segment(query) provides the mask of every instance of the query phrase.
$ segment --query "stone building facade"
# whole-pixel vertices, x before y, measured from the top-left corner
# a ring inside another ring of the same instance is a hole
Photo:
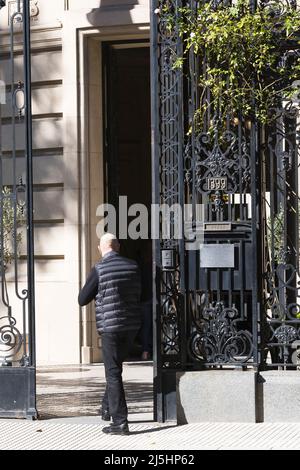
[[[62,364],[89,363],[101,361],[101,346],[95,327],[93,306],[80,310],[77,301],[78,291],[91,267],[98,257],[96,228],[98,223],[97,208],[104,200],[105,193],[103,150],[104,146],[103,119],[103,60],[102,55],[104,43],[137,44],[149,41],[149,0],[37,0],[32,2],[32,78],[35,230],[36,284],[37,358],[38,364]],[[8,0],[0,15],[0,81],[10,84],[9,41],[9,18],[17,2]],[[2,113],[2,149],[4,158],[9,162],[11,147],[11,130],[9,102]],[[18,80],[18,63],[21,59],[22,44],[21,25],[16,24],[15,82]],[[18,172],[21,176],[24,168],[23,144],[17,133]],[[3,174],[8,184],[12,176],[8,164]]]

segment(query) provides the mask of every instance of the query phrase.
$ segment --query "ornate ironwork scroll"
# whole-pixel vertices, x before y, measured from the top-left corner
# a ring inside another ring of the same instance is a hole
[[[238,364],[245,363],[252,358],[253,348],[253,338],[249,331],[241,329],[239,325],[239,314],[236,308],[225,308],[224,302],[218,302],[213,306],[205,306],[199,318],[198,331],[191,336],[190,343],[191,353],[199,360],[205,363],[218,365],[219,364],[234,363]]]

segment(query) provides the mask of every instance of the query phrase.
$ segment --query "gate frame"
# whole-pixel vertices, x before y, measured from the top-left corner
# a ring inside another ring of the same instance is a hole
[[[0,367],[0,377],[1,381],[0,396],[0,417],[7,418],[20,418],[37,419],[36,398],[36,354],[35,331],[35,278],[34,255],[33,198],[33,166],[32,143],[31,76],[31,47],[30,24],[30,0],[22,0],[23,10],[22,14],[23,24],[23,44],[24,50],[23,54],[24,66],[24,115],[25,137],[26,181],[26,211],[27,258],[27,318],[23,322],[23,344],[26,339],[26,320],[28,324],[28,355],[24,357],[18,367]],[[13,58],[13,36],[14,32],[12,23],[10,32],[11,36],[11,53]],[[11,92],[13,101],[14,95],[14,88],[13,86]],[[17,7],[21,7],[21,2],[19,2]]]
[[[177,311],[175,321],[178,332],[179,351],[177,356],[164,354],[163,348],[165,333],[162,326],[165,306],[164,293],[164,267],[161,255],[165,247],[161,236],[153,240],[153,290],[155,294],[153,300],[154,362],[154,399],[155,419],[160,422],[177,420],[176,372],[185,371],[186,342],[186,321],[188,309],[188,296],[185,287],[185,281],[188,263],[185,252],[184,241],[180,241],[177,245],[171,237],[169,248],[173,246],[179,259],[178,268],[181,274],[179,286],[176,294],[177,298],[185,295],[185,301],[181,304],[182,309]],[[250,190],[251,198],[251,241],[253,257],[253,266],[251,275],[252,317],[251,327],[253,348],[250,362],[233,364],[220,362],[220,365],[227,365],[244,370],[249,366],[256,374],[266,369],[266,315],[263,311],[264,303],[264,242],[262,234],[264,229],[263,212],[263,150],[260,146],[262,137],[262,129],[257,119],[253,117],[249,138],[250,169],[252,178]],[[171,124],[165,136],[163,129],[164,116],[162,103],[165,97],[164,88],[168,84],[171,93],[175,94],[171,75],[173,73],[165,60],[162,67],[159,63],[165,44],[160,49],[159,22],[159,8],[163,2],[159,0],[151,0],[150,6],[151,36],[151,58],[152,84],[151,88],[152,110],[152,203],[156,206],[160,204],[164,197],[164,177],[163,173],[165,160],[163,155],[165,142],[172,133]],[[179,141],[175,143],[179,149],[178,154],[172,146],[173,162],[177,158],[178,181],[176,189],[182,181],[181,165],[184,145],[180,126],[182,109],[182,97],[177,96],[176,111],[169,105],[169,113],[178,126]],[[170,42],[174,41],[176,52],[181,48],[181,41],[174,28]],[[171,7],[177,8],[183,4],[183,0],[170,0]],[[183,192],[178,191],[177,200],[180,204],[184,204]],[[256,0],[250,0],[249,5],[253,10],[256,6]],[[201,370],[208,364],[200,364],[192,370]],[[171,187],[168,201],[174,201]],[[160,76],[163,76],[164,84],[160,83]],[[153,233],[157,234],[157,227],[154,227]]]

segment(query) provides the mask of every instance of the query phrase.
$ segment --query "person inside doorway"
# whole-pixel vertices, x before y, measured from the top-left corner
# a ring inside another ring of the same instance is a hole
[[[112,418],[112,423],[108,426],[103,428],[103,432],[109,434],[128,434],[128,412],[122,378],[123,363],[128,354],[129,348],[133,342],[141,326],[141,306],[140,302],[141,292],[141,283],[140,270],[136,262],[124,257],[119,254],[120,245],[115,235],[107,233],[101,237],[99,248],[102,260],[97,263],[91,271],[84,286],[79,293],[78,300],[80,306],[84,306],[95,299],[97,329],[102,339],[102,349],[106,380],[106,390],[102,402],[102,419],[107,421]]]

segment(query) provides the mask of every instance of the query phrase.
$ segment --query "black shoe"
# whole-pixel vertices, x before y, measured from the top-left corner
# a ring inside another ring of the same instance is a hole
[[[101,419],[104,421],[110,421],[111,417],[109,411],[107,410],[102,410],[101,413]]]
[[[103,432],[107,434],[116,435],[127,435],[129,434],[129,430],[128,425],[127,423],[120,424],[120,425],[112,423],[111,425],[103,428],[102,431]]]

